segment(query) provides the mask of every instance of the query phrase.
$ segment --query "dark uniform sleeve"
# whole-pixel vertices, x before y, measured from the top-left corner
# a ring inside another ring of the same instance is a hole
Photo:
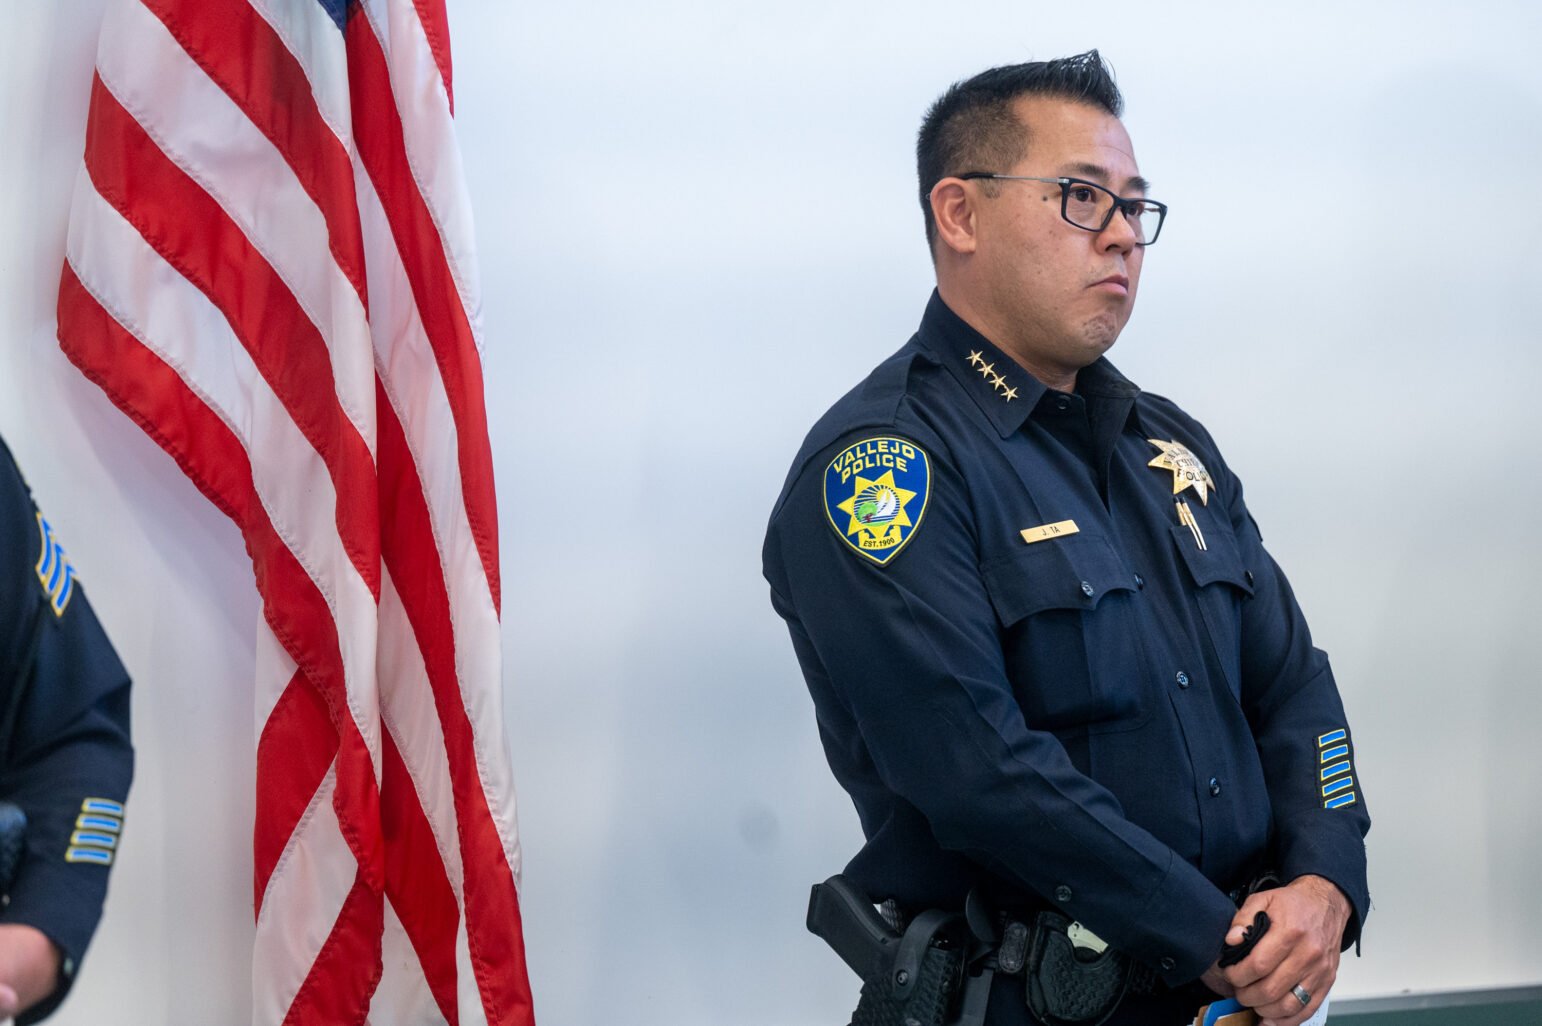
[[[129,678],[86,600],[59,541],[35,507],[8,450],[0,442],[0,702],[0,799],[20,807],[28,819],[26,845],[0,922],[33,925],[61,950],[61,977],[54,993],[18,1019],[22,1023],[36,1022],[51,1012],[66,995],[101,914],[110,866],[115,859],[133,760],[129,736]]]
[[[1255,574],[1254,596],[1242,605],[1242,701],[1260,755],[1274,817],[1278,869],[1286,881],[1311,873],[1332,881],[1348,898],[1354,911],[1342,942],[1345,949],[1356,942],[1369,909],[1364,838],[1371,824],[1354,758],[1354,742],[1326,653],[1314,647],[1305,619],[1284,574],[1263,546],[1259,529],[1245,505],[1241,481],[1221,462],[1223,477],[1220,486],[1245,565]]]
[[[979,569],[974,527],[964,484],[921,431],[900,429],[932,457],[930,495],[906,548],[882,566],[864,558],[839,538],[826,513],[822,471],[844,442],[807,464],[773,517],[764,555],[774,603],[787,620],[806,671],[835,683],[886,786],[922,812],[940,844],[1045,897],[1117,948],[1160,970],[1171,984],[1194,979],[1214,962],[1236,907],[1198,870],[1145,830],[1128,821],[1113,794],[1076,770],[1059,741],[1049,733],[1029,729],[1010,685],[998,624]]]

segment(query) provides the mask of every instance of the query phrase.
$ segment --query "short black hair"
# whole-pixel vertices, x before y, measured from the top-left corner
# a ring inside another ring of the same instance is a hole
[[[918,134],[916,150],[920,200],[924,215],[928,246],[935,244],[936,230],[929,194],[941,179],[973,170],[1003,172],[1022,159],[1027,140],[1026,127],[1017,118],[1011,104],[1020,97],[1032,95],[1058,97],[1098,107],[1117,118],[1123,113],[1123,101],[1110,68],[1095,49],[1076,56],[996,67],[952,85],[928,110]]]

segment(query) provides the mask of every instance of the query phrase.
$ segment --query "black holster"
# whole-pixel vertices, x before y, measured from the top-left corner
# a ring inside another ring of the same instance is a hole
[[[946,1026],[951,1022],[963,979],[966,952],[948,938],[947,932],[959,918],[931,909],[916,916],[900,939],[893,963],[863,979],[858,1005],[852,1015],[851,1026]]]
[[[1039,913],[1030,932],[1030,944],[1023,968],[1027,1005],[1034,1016],[1046,1026],[1097,1026],[1110,1016],[1129,988],[1133,967],[1129,958],[1109,948],[1094,956],[1079,953],[1067,935],[1071,920],[1056,912],[1044,911]]]
[[[971,941],[962,916],[938,910],[921,911],[901,932],[878,914],[869,898],[839,874],[812,888],[807,923],[810,931],[823,938],[862,979],[859,1002],[851,1020],[852,1026],[948,1026],[959,1021],[960,1009],[983,1004],[985,996],[971,979],[969,994],[973,1001],[963,1000]]]

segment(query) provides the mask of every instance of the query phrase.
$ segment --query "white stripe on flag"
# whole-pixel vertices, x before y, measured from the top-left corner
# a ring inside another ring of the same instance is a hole
[[[253,950],[253,1026],[279,1026],[331,932],[357,875],[357,866],[340,831],[332,800],[336,781],[335,767],[330,768],[294,831],[272,875],[258,914]]]
[[[511,760],[507,751],[502,703],[500,626],[485,573],[466,512],[457,441],[457,430],[438,366],[412,298],[406,271],[394,247],[385,246],[391,234],[380,200],[362,166],[355,162],[355,178],[365,250],[378,256],[368,264],[368,286],[380,381],[400,420],[424,490],[449,599],[456,640],[455,657],[462,698],[472,725],[481,783],[512,874],[520,879],[521,856],[517,838]],[[401,392],[415,396],[411,403],[398,399]]]
[[[88,291],[126,329],[170,367],[229,425],[252,459],[253,485],[276,532],[317,585],[336,619],[352,716],[370,749],[379,780],[378,711],[374,683],[376,617],[374,599],[343,548],[336,527],[336,494],[324,464],[268,387],[224,317],[207,297],[161,258],[128,222],[95,191],[84,169],[77,178],[67,245],[68,261]]]
[[[484,348],[473,220],[445,84],[432,54],[413,0],[363,0],[361,5],[385,53],[394,98],[401,116],[408,164],[440,236],[451,273],[479,352]]]
[[[110,5],[104,30],[115,34],[121,44],[103,53],[96,68],[105,85],[172,161],[214,198],[271,266],[326,341],[340,405],[374,455],[374,380],[369,329],[358,293],[331,257],[326,220],[281,154],[169,33],[164,24],[140,4]]]

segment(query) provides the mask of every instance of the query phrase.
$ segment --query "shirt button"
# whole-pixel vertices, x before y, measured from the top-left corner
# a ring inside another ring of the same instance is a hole
[[[1177,684],[1180,689],[1187,689],[1190,685],[1190,679],[1186,672],[1180,670],[1176,674],[1175,679]]]
[[[1136,573],[1134,576],[1135,583],[1138,589],[1144,589],[1144,579],[1140,574]]]
[[[1247,582],[1251,587],[1254,583],[1255,579],[1254,573],[1250,570],[1245,570],[1244,576]]]
[[[1222,790],[1221,785],[1217,778],[1213,777],[1208,780],[1209,792],[1211,796],[1219,796]]]
[[[1073,896],[1072,890],[1067,885],[1060,885],[1055,888],[1054,896],[1057,903],[1064,904],[1070,902]]]
[[[1080,587],[1083,594],[1089,597],[1093,596],[1095,592],[1094,587],[1088,582],[1084,580],[1081,582]]]
[[[1056,409],[1063,412],[1069,409],[1071,404],[1069,398],[1065,396],[1061,396],[1056,400],[1055,405]]]
[[[1159,966],[1165,971],[1172,971],[1176,965],[1175,961],[1170,957],[1163,957],[1160,961]]]

